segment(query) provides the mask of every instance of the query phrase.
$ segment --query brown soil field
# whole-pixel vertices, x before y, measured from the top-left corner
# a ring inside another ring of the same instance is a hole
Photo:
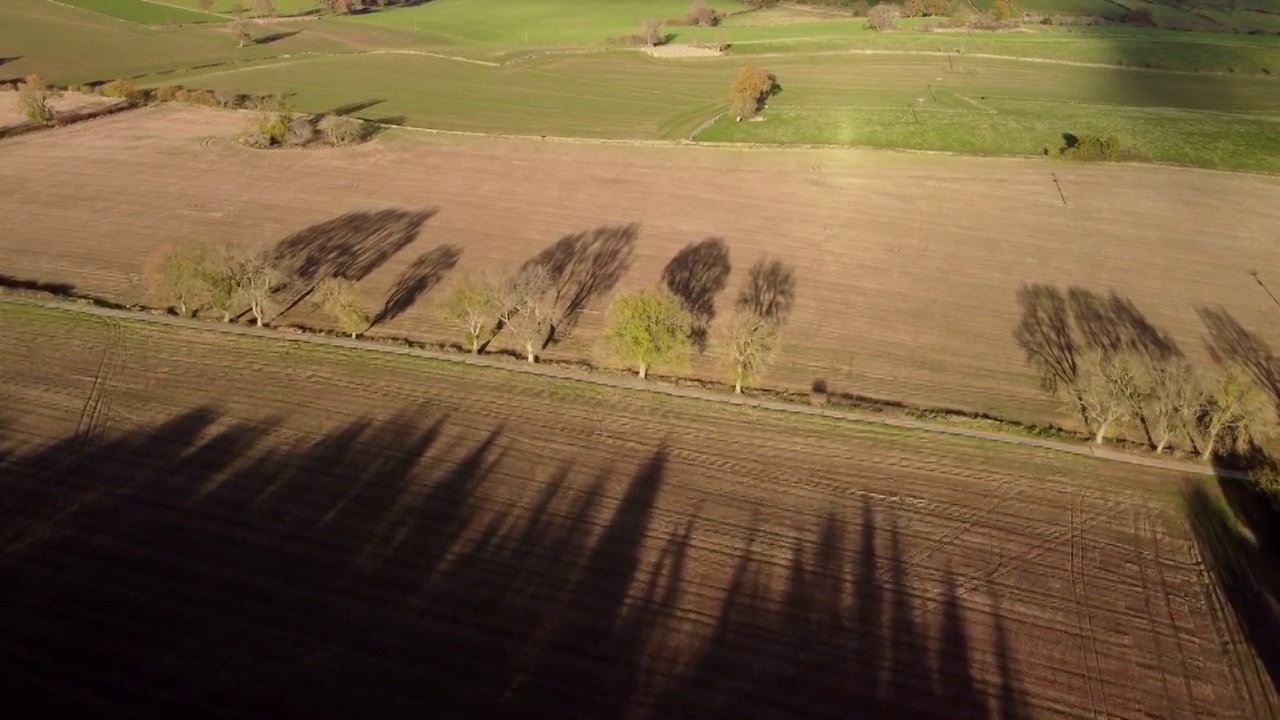
[[[457,276],[497,265],[516,267],[538,256],[567,268],[565,297],[579,296],[572,331],[561,330],[544,357],[609,362],[599,348],[603,313],[615,292],[661,281],[669,267],[693,298],[723,317],[749,284],[750,270],[759,260],[779,260],[795,294],[785,333],[786,346],[765,379],[767,386],[803,390],[819,378],[835,391],[1033,421],[1067,421],[1040,388],[1014,333],[1027,309],[1018,296],[1024,285],[1044,284],[1034,301],[1074,308],[1079,334],[1169,344],[1206,363],[1211,350],[1246,361],[1280,390],[1280,372],[1267,344],[1280,341],[1273,301],[1249,274],[1280,290],[1280,271],[1273,245],[1280,218],[1280,179],[1149,166],[1083,166],[1034,161],[828,150],[616,145],[404,133],[350,149],[263,152],[233,145],[246,115],[193,108],[156,107],[0,143],[0,212],[7,220],[0,246],[4,274],[21,280],[71,284],[77,291],[129,301],[140,298],[145,260],[170,243],[236,240],[274,245],[313,278],[334,272],[358,278],[372,310],[390,310],[373,332],[439,341],[459,338],[441,318],[440,302]],[[716,355],[713,320],[711,347],[681,372],[722,379]],[[306,301],[279,318],[282,323],[326,324]],[[500,333],[492,348],[510,346]]]
[[[1176,502],[1177,475],[1022,448],[799,417],[416,359],[177,329],[0,303],[0,373],[0,632],[6,640],[0,693],[31,716],[386,717],[430,707],[432,717],[751,718],[838,717],[913,718],[1261,718],[1274,711],[1274,693],[1220,606]]]
[[[50,104],[59,118],[63,118],[67,116],[109,108],[121,104],[124,100],[80,93],[66,92],[53,99]],[[2,91],[0,95],[0,129],[20,126],[28,123],[19,103],[19,93],[15,91]]]

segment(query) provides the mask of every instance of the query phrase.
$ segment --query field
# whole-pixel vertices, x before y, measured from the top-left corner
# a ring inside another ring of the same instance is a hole
[[[0,246],[5,275],[129,302],[143,299],[142,273],[150,257],[171,243],[241,241],[279,247],[294,260],[357,277],[368,309],[385,315],[372,334],[456,342],[460,336],[442,319],[441,302],[459,276],[497,266],[516,267],[542,253],[569,253],[589,260],[591,293],[545,357],[615,364],[599,347],[603,312],[615,292],[661,281],[667,268],[681,272],[690,249],[724,249],[720,264],[704,269],[707,300],[723,318],[739,297],[756,262],[778,260],[791,274],[794,299],[782,353],[766,377],[767,386],[807,392],[815,378],[839,392],[976,411],[1032,422],[1069,420],[1041,389],[1014,332],[1041,302],[1018,295],[1025,286],[1045,285],[1064,300],[1073,291],[1096,307],[1086,320],[1093,331],[1166,335],[1189,356],[1207,364],[1210,351],[1246,353],[1242,360],[1265,371],[1277,343],[1273,304],[1249,273],[1275,289],[1278,275],[1270,231],[1280,225],[1280,181],[1255,176],[1138,166],[1073,166],[1038,160],[983,159],[826,150],[614,145],[409,134],[348,150],[262,152],[235,147],[231,139],[245,125],[245,114],[161,106],[6,141],[0,147],[0,214],[9,219]],[[724,377],[714,344],[679,372],[716,380]],[[279,323],[328,324],[306,301],[279,318]],[[515,349],[501,334],[491,349]]]
[[[80,8],[123,20],[144,25],[169,25],[199,23],[224,22],[226,18],[198,11],[194,9],[189,10],[169,4],[155,3],[144,0],[59,0],[65,4]]]
[[[433,717],[764,718],[836,715],[856,706],[876,717],[955,718],[1147,717],[1178,718],[1264,717],[1275,701],[1218,604],[1173,498],[1178,477],[1029,449],[992,451],[986,443],[800,418],[426,361],[190,331],[0,304],[3,428],[0,622],[12,661],[0,680],[6,699],[32,713],[274,717],[392,716],[429,705]]]
[[[1059,144],[1062,133],[1116,134],[1133,155],[1155,161],[1223,169],[1280,172],[1280,114],[1277,110],[1280,36],[1160,30],[1127,26],[1061,28],[1032,24],[1011,32],[927,31],[928,21],[913,19],[894,32],[873,32],[859,18],[786,9],[733,15],[720,27],[663,26],[673,45],[728,42],[728,57],[658,58],[607,44],[607,38],[637,33],[644,18],[680,18],[684,0],[582,3],[565,0],[520,0],[495,14],[480,0],[444,0],[344,17],[247,23],[255,43],[241,49],[226,24],[144,27],[38,0],[14,0],[0,9],[0,46],[5,52],[4,73],[15,79],[34,71],[62,84],[130,77],[150,87],[178,84],[199,88],[291,94],[299,110],[318,112],[353,106],[360,117],[431,129],[635,140],[693,138],[703,141],[900,148],[1000,155],[1034,155]],[[727,85],[747,63],[760,63],[778,76],[783,87],[757,123],[736,123],[725,117]],[[171,9],[137,0],[92,0],[151,14]],[[280,12],[306,12],[310,6],[290,5]],[[1188,14],[1161,4],[1158,11]]]

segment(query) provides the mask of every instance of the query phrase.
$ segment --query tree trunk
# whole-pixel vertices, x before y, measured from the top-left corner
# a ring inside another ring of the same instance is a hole
[[[354,331],[350,333],[351,338],[353,339],[357,339],[358,333],[359,332]]]
[[[190,317],[189,309],[187,305],[184,301],[180,301],[179,306],[180,316],[185,318]]]
[[[223,310],[223,317],[222,322],[226,323],[230,322],[231,318],[230,314],[228,310]]]
[[[735,394],[742,394],[742,384],[743,380],[740,372],[735,379],[735,385],[734,390]]]
[[[1210,460],[1213,450],[1216,444],[1217,437],[1221,431],[1221,427],[1211,427],[1205,441],[1205,446],[1202,451],[1201,456],[1201,460]]]
[[[255,318],[256,326],[260,328],[264,326],[261,306],[254,302],[251,306],[251,310]]]
[[[1165,435],[1158,443],[1155,449],[1155,453],[1158,455],[1162,454],[1164,448],[1168,442],[1169,436]]]
[[[534,343],[530,342],[526,343],[526,347],[527,359],[529,363],[535,363],[536,361],[534,346]]]
[[[474,334],[471,339],[471,350],[472,354],[478,354],[479,350],[479,334]]]
[[[647,371],[648,367],[646,362],[639,362],[638,374],[640,379],[644,380],[647,376]]]
[[[1104,443],[1106,430],[1110,422],[1101,423],[1095,436],[1094,443],[1096,444],[1100,444]]]

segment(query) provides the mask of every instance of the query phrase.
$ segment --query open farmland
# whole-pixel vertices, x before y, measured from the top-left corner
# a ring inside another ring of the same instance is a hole
[[[79,292],[130,302],[143,300],[141,275],[149,257],[172,243],[240,241],[278,247],[316,271],[356,276],[367,308],[383,317],[372,333],[444,342],[462,339],[442,318],[441,302],[459,276],[493,267],[517,267],[542,253],[610,246],[597,271],[615,282],[594,285],[572,328],[543,354],[548,359],[614,362],[599,351],[603,312],[615,292],[661,281],[665,268],[681,269],[681,249],[724,246],[727,259],[704,272],[724,282],[707,293],[722,317],[743,291],[753,264],[776,259],[791,273],[794,300],[782,352],[764,380],[771,387],[804,391],[821,378],[832,390],[1039,422],[1069,420],[1042,391],[1013,332],[1035,310],[1018,293],[1025,285],[1043,285],[1064,297],[1073,290],[1101,307],[1094,314],[1126,333],[1165,334],[1190,357],[1207,364],[1210,350],[1251,353],[1242,361],[1272,373],[1267,346],[1279,343],[1269,298],[1248,273],[1276,286],[1273,228],[1280,226],[1280,181],[1252,176],[1137,166],[1061,166],[1032,161],[901,155],[829,150],[776,150],[591,144],[415,135],[346,150],[260,152],[236,147],[230,139],[243,125],[245,114],[162,106],[5,141],[0,147],[0,212],[8,221],[0,243],[4,275],[72,286]],[[715,343],[681,373],[723,379]],[[276,321],[324,326],[328,321],[305,301]],[[515,350],[509,338],[499,334],[491,350]]]
[[[855,707],[874,717],[955,718],[1151,717],[1178,718],[1264,717],[1275,710],[1272,694],[1223,615],[1172,500],[1179,477],[1029,449],[917,433],[795,417],[416,359],[122,321],[0,303],[3,428],[0,432],[0,609],[7,661],[0,685],[8,701],[35,714],[221,717],[387,717],[430,706],[433,717],[780,718],[842,714]]]

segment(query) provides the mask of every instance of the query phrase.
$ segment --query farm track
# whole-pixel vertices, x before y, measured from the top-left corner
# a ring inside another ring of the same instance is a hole
[[[14,590],[0,600],[0,625],[24,671],[0,680],[0,689],[34,706],[118,712],[165,707],[205,716],[271,714],[274,693],[284,691],[311,717],[342,716],[347,709],[402,711],[429,692],[441,717],[525,717],[569,706],[589,715],[781,718],[850,706],[894,708],[915,717],[1065,717],[1106,679],[1098,716],[1138,718],[1144,707],[1164,707],[1168,718],[1229,717],[1241,710],[1221,696],[1211,705],[1196,690],[1229,684],[1233,659],[1151,607],[1175,607],[1212,629],[1198,564],[1184,539],[1132,520],[1153,512],[1176,524],[1154,492],[1177,476],[1022,448],[864,426],[811,426],[778,414],[520,374],[300,343],[122,318],[90,323],[63,312],[6,305],[0,316],[14,342],[0,350],[0,406],[32,410],[5,416],[0,437],[1,581]],[[88,659],[123,647],[132,661],[119,671]],[[1158,649],[1180,647],[1179,662],[1160,662]],[[13,527],[43,527],[45,532],[14,538]],[[1081,645],[1090,648],[1083,663],[1065,661]],[[84,454],[74,469],[60,460]]]

